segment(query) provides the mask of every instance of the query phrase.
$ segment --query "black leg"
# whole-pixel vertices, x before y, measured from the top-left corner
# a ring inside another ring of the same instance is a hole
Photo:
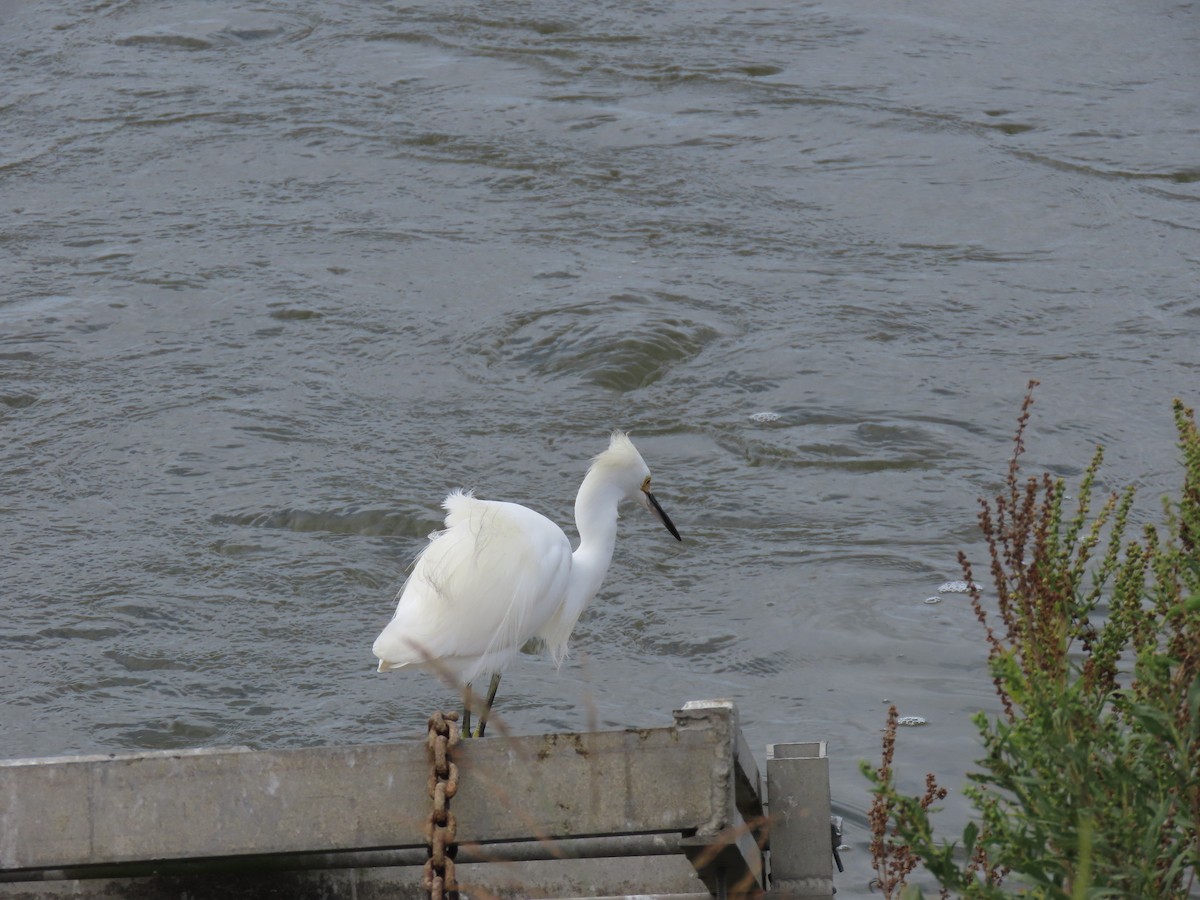
[[[490,712],[492,708],[501,678],[500,674],[496,673],[492,677],[489,687],[485,705],[480,715],[480,722],[478,730],[475,736],[482,737],[484,733]]]
[[[470,684],[467,684],[464,689],[463,698],[463,707],[461,737],[466,738],[471,737],[471,705],[473,698],[473,692]]]

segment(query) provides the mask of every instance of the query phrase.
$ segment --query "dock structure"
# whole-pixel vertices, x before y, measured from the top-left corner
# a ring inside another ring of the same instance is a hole
[[[427,742],[284,750],[213,749],[0,761],[0,900],[71,898],[367,900],[428,897],[423,878],[431,852],[427,835],[434,781]],[[450,806],[452,867],[459,897],[715,897],[762,896],[810,900],[833,896],[829,780],[823,742],[778,744],[768,747],[768,796],[729,701],[692,701],[675,712],[672,727],[477,739],[460,742],[450,751],[458,772]]]

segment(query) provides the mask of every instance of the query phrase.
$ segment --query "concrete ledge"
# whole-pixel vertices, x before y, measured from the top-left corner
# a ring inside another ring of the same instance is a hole
[[[0,872],[130,862],[424,846],[423,830],[430,802],[427,791],[429,768],[424,743],[252,752],[202,751],[117,757],[29,761],[0,765]],[[496,842],[537,838],[549,840],[575,835],[694,830],[722,817],[707,790],[697,790],[697,773],[707,773],[719,749],[717,734],[701,730],[660,729],[589,734],[559,734],[461,743],[454,754],[462,773],[460,791],[451,805],[459,823],[459,842]]]
[[[421,867],[427,855],[424,830],[430,807],[430,766],[424,740],[394,744],[267,751],[238,748],[0,762],[0,898],[121,897],[352,898],[421,896]],[[493,896],[716,895],[757,892],[766,887],[764,813],[759,772],[728,701],[701,701],[678,710],[673,727],[464,741],[452,753],[460,771],[459,790],[449,805],[457,821],[458,881]],[[810,811],[816,817],[827,781],[818,785]],[[816,852],[827,856],[827,835]]]

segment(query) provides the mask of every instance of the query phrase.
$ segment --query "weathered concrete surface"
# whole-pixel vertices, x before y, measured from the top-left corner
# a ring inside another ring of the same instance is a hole
[[[7,900],[189,900],[425,900],[427,893],[420,887],[421,869],[405,867],[292,873],[252,874],[218,874],[202,878],[165,876],[10,884],[0,884],[0,898]],[[703,900],[711,895],[684,856],[668,857],[574,860],[465,865],[458,869],[464,900],[474,897],[513,900],[538,897],[568,898],[651,897],[675,900]]]
[[[368,897],[419,894],[420,868],[393,866],[423,859],[429,768],[424,741],[399,744],[278,751],[211,750],[0,762],[0,897],[114,896],[131,897]],[[732,703],[691,703],[669,728],[463,741],[453,752],[461,771],[459,791],[451,802],[465,859],[598,856],[614,852],[637,854],[623,859],[568,859],[461,866],[460,882],[475,871],[490,894],[559,896],[646,893],[669,895],[721,890],[727,884],[763,885],[762,855],[756,842],[762,811],[758,770],[737,725]],[[502,876],[522,872],[516,883]]]
[[[424,743],[251,752],[202,751],[0,764],[0,869],[64,868],[100,863],[323,851],[423,845],[423,825],[428,812],[428,764]],[[722,818],[706,781],[723,737],[710,730],[657,729],[580,735],[564,734],[462,742],[453,754],[461,770],[460,792],[452,802],[461,842],[694,829]]]
[[[770,838],[772,895],[791,900],[813,900],[830,897],[833,892],[833,861],[830,837],[830,791],[828,765],[825,742],[773,744],[768,746],[767,773],[771,819]]]

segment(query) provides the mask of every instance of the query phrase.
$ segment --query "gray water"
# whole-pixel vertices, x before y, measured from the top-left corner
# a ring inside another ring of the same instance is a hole
[[[0,757],[204,746],[286,747],[408,739],[453,698],[427,675],[374,674],[370,647],[450,488],[527,503],[568,527],[578,479],[613,427],[629,428],[655,475],[656,492],[686,538],[680,545],[640,511],[627,511],[609,579],[579,624],[566,665],[525,657],[505,676],[499,710],[514,731],[664,725],[688,698],[734,698],[751,744],[828,740],[836,805],[850,819],[843,896],[866,892],[865,788],[856,761],[876,759],[888,701],[930,724],[901,733],[898,766],[914,788],[930,770],[956,788],[978,752],[968,714],[992,703],[980,630],[962,593],[926,603],[958,570],[958,549],[981,561],[976,499],[999,488],[1025,383],[1040,378],[1027,463],[1075,479],[1099,442],[1106,446],[1105,486],[1138,485],[1142,520],[1178,482],[1170,398],[1200,401],[1200,8],[1173,0],[1078,0],[938,3],[700,2],[340,3],[105,2],[0,4],[0,551]],[[947,817],[961,825],[962,801],[951,795]]]

